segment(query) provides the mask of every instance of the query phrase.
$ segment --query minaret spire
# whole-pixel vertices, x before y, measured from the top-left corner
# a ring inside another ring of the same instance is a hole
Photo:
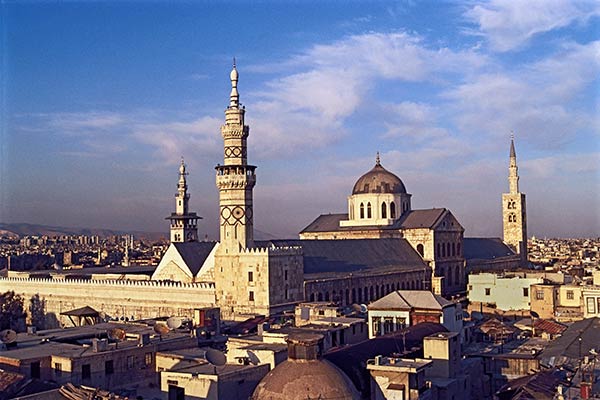
[[[517,163],[516,158],[516,153],[514,145],[514,134],[511,132],[510,156],[509,157],[509,174],[508,178],[509,182],[509,193],[514,194],[519,192],[519,186],[518,184],[519,180]]]
[[[379,151],[377,151],[376,156],[376,164],[377,166],[381,165],[380,160],[380,155]]]
[[[189,213],[189,200],[190,196],[187,190],[187,169],[182,155],[179,170],[179,177],[177,187],[177,192],[175,196],[176,200],[176,211],[166,218],[171,221],[171,242],[198,241],[197,230],[197,220],[202,218],[195,213]]]
[[[216,183],[220,193],[220,234],[221,246],[231,252],[237,251],[253,246],[252,190],[255,184],[255,166],[249,165],[247,161],[247,138],[249,134],[249,126],[244,124],[245,109],[240,106],[237,86],[239,76],[234,58],[233,67],[230,76],[232,86],[229,105],[225,111],[225,122],[221,127],[221,132],[224,142],[224,163],[216,167],[217,172]]]
[[[503,214],[503,220],[504,242],[512,248],[521,258],[520,262],[521,266],[527,266],[527,228],[526,205],[525,195],[519,191],[519,179],[514,140],[514,133],[511,131],[511,136],[509,158],[509,172],[508,176],[509,186],[509,193],[502,194]]]

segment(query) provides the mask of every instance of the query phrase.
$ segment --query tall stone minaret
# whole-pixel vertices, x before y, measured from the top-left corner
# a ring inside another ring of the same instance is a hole
[[[519,191],[519,180],[515,149],[514,144],[514,140],[511,136],[509,171],[508,182],[509,180],[509,193],[502,194],[503,218],[503,228],[504,242],[512,248],[521,258],[521,265],[526,267],[527,261],[527,230],[526,207],[525,194]]]
[[[166,218],[171,221],[170,226],[170,239],[172,243],[183,242],[198,241],[197,224],[197,220],[202,218],[195,213],[190,213],[188,209],[189,200],[190,196],[187,192],[187,187],[186,176],[188,175],[183,158],[182,158],[179,170],[178,190],[176,196],[176,211]]]
[[[225,253],[237,252],[241,249],[253,247],[253,188],[256,182],[255,167],[247,164],[247,138],[249,134],[249,126],[244,124],[245,109],[240,103],[237,87],[239,75],[234,61],[233,68],[230,74],[231,85],[230,102],[225,112],[225,124],[221,126],[221,132],[224,142],[224,165],[216,165],[216,184],[219,190],[220,198],[220,245]]]

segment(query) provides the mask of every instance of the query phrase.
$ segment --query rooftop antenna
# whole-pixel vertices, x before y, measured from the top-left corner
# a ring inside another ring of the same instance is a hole
[[[167,326],[170,330],[174,330],[180,327],[181,326],[183,321],[182,320],[180,317],[173,316],[173,317],[168,318],[166,322]]]
[[[0,341],[4,343],[4,344],[8,344],[16,342],[17,337],[17,333],[13,330],[9,329],[4,330],[0,331]]]
[[[212,349],[208,349],[205,353],[205,358],[214,368],[214,372],[216,375],[217,371],[217,366],[222,366],[226,364],[226,357],[224,353],[218,350],[214,349],[210,348]]]

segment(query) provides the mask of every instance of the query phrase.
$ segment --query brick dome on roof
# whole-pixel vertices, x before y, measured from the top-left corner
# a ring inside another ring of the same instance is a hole
[[[407,193],[404,185],[401,179],[381,166],[378,155],[376,162],[376,165],[369,171],[360,177],[355,184],[353,190],[352,194],[378,193],[403,194]]]

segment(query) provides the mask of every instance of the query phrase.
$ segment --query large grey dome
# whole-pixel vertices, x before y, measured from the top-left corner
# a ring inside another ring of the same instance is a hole
[[[352,194],[379,193],[402,194],[407,194],[406,189],[401,179],[381,166],[378,158],[376,164],[370,171],[369,171],[360,177],[355,184],[353,190]]]

